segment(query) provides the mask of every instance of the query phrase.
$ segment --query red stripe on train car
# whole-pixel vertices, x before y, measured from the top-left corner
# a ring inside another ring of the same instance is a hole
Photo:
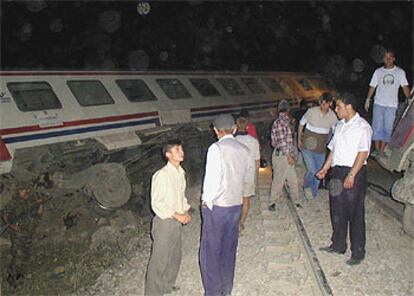
[[[414,131],[414,125],[412,125],[409,131],[405,137],[402,143],[401,147],[403,147],[407,142],[410,136]]]
[[[27,126],[14,128],[10,128],[0,129],[0,135],[4,135],[22,133],[32,131],[37,131],[53,129],[83,125],[100,123],[117,121],[121,120],[125,120],[139,118],[150,116],[158,116],[158,111],[153,111],[155,112],[150,112],[133,114],[114,116],[99,118],[79,120],[75,121],[65,122],[61,125],[57,126],[45,127],[41,127],[38,125]]]
[[[0,138],[0,161],[7,161],[11,159],[12,159],[12,157],[6,146],[3,141],[1,137]]]

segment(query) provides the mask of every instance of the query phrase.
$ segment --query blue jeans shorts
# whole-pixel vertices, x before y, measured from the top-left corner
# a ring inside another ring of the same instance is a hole
[[[391,136],[397,108],[391,107],[387,107],[374,104],[373,110],[372,125],[373,133],[372,140],[377,141],[379,140],[385,142],[390,142]]]

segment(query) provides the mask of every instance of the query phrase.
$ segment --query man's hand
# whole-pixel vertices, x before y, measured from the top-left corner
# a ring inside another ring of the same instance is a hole
[[[176,220],[185,225],[189,223],[190,223],[191,219],[191,216],[187,213],[183,214],[175,213],[173,216]]]
[[[324,179],[327,174],[329,169],[323,168],[318,172],[316,173],[316,177],[321,180]]]
[[[345,178],[344,183],[344,187],[345,189],[349,189],[353,187],[354,185],[354,183],[355,179],[353,175],[349,175]]]
[[[370,100],[368,97],[365,102],[364,108],[366,112],[368,112],[370,105]]]

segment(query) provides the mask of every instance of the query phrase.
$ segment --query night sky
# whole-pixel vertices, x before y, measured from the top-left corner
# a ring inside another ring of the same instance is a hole
[[[382,64],[381,56],[384,48],[391,47],[396,51],[398,65],[404,69],[411,85],[413,74],[413,1],[283,1],[249,1],[239,2],[219,1],[143,2],[135,1],[24,1],[1,0],[1,69],[124,70],[167,70],[310,71],[329,76],[334,82],[365,89],[374,69]]]

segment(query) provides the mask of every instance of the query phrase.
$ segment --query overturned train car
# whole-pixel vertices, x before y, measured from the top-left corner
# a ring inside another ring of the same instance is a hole
[[[294,109],[303,100],[315,101],[325,92],[335,92],[320,76],[303,73],[271,72],[250,73],[172,72],[159,73],[151,72],[0,72],[0,149],[1,207],[11,198],[8,194],[19,179],[33,180],[45,187],[80,190],[93,199],[102,210],[118,208],[130,202],[137,203],[140,208],[147,207],[151,174],[163,165],[160,147],[169,138],[180,138],[184,143],[186,159],[183,163],[190,183],[199,180],[202,173],[206,149],[215,138],[209,123],[217,114],[224,113],[238,114],[241,109],[248,109],[252,121],[256,122],[263,143],[268,135],[267,130],[273,118],[272,111],[282,99],[288,100]]]

